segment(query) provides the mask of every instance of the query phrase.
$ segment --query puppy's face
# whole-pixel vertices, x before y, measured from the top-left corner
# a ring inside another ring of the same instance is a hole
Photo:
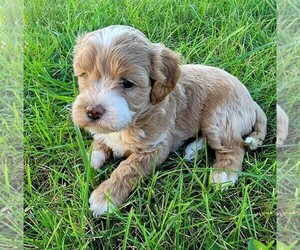
[[[138,119],[140,115],[148,111],[151,107],[164,99],[174,88],[180,74],[179,61],[178,55],[160,44],[153,44],[139,31],[127,26],[109,26],[109,27],[89,33],[79,38],[74,50],[74,72],[78,79],[80,93],[77,97],[73,105],[72,114],[73,121],[80,126],[97,133],[107,133],[119,131],[127,128],[131,125]]]

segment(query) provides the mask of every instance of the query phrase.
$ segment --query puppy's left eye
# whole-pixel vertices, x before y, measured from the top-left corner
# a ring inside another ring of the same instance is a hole
[[[126,79],[122,79],[120,83],[121,84],[123,88],[128,89],[133,87],[134,85],[132,82]]]
[[[78,76],[85,79],[88,79],[88,74],[86,73],[82,73]]]

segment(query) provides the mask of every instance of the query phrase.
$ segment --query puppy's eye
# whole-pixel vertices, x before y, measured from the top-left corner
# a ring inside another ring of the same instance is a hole
[[[88,78],[88,74],[87,73],[83,73],[78,76],[80,77],[86,79]]]
[[[132,88],[134,84],[130,81],[125,79],[122,79],[120,83],[121,84],[123,88],[127,89]]]

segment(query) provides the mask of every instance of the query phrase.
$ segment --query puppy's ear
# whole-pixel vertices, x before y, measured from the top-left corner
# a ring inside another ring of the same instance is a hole
[[[181,74],[180,63],[180,55],[167,48],[162,44],[154,44],[154,47],[152,51],[152,63],[151,68],[150,77],[152,81],[152,88],[151,93],[150,100],[152,104],[156,104],[161,101],[174,89],[179,78]]]

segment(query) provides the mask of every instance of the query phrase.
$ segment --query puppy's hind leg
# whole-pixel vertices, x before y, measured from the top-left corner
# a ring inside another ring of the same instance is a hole
[[[236,146],[233,148],[229,148],[227,149],[225,148],[221,150],[216,150],[215,155],[216,153],[216,158],[215,162],[213,166],[214,169],[212,175],[212,183],[217,183],[221,184],[223,183],[230,182],[234,185],[238,179],[238,178],[239,173],[237,172],[242,170],[242,164],[245,152],[244,148],[242,147]]]
[[[197,156],[198,151],[200,151],[204,148],[205,144],[204,138],[201,137],[192,142],[187,145],[185,150],[185,154],[184,158],[189,161],[193,161]]]
[[[265,114],[259,106],[255,103],[256,107],[256,119],[253,129],[254,127],[254,131],[248,135],[245,140],[245,144],[250,150],[254,150],[261,146],[266,135],[266,130],[267,118]]]

